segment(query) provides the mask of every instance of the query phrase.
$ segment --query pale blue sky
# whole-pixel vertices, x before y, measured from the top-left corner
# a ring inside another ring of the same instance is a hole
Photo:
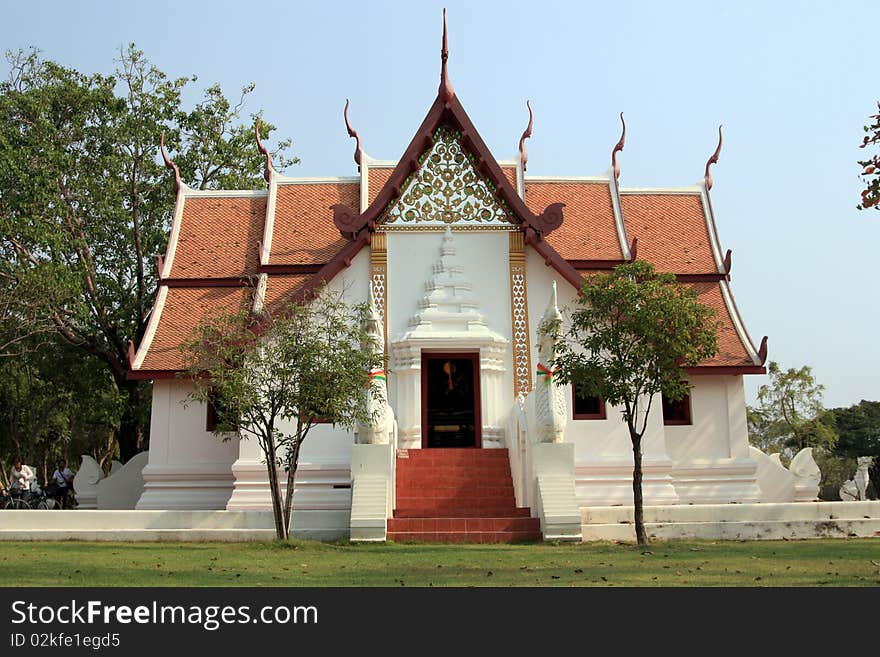
[[[713,202],[723,247],[734,249],[733,291],[754,340],[770,335],[770,356],[786,367],[810,364],[825,387],[828,406],[880,399],[876,249],[880,231],[880,212],[857,212],[861,129],[880,95],[876,72],[876,2],[741,2],[715,5],[705,2],[339,2],[164,2],[53,2],[34,0],[4,5],[0,41],[4,49],[37,46],[49,57],[81,70],[109,72],[118,47],[133,40],[168,75],[198,74],[197,90],[218,81],[230,95],[250,80],[257,84],[249,110],[263,109],[282,135],[291,136],[302,164],[287,172],[293,175],[353,175],[356,171],[341,115],[345,97],[351,98],[350,116],[371,156],[391,160],[401,154],[437,93],[442,5],[448,8],[451,78],[460,99],[495,156],[512,157],[527,119],[524,102],[531,98],[536,115],[528,165],[532,175],[594,175],[608,169],[610,150],[619,137],[618,111],[625,111],[628,126],[627,145],[621,158],[623,186],[680,186],[697,182],[715,145],[717,123],[725,124],[725,146],[714,174]],[[749,399],[765,377],[746,377]]]

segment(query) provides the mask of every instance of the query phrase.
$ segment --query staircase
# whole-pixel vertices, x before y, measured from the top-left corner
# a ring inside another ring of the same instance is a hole
[[[401,453],[397,458],[396,491],[397,497],[394,517],[388,520],[387,539],[398,541],[421,541],[445,543],[506,543],[541,540],[540,519],[531,517],[530,508],[516,508],[507,450],[462,448],[463,449],[416,449]]]

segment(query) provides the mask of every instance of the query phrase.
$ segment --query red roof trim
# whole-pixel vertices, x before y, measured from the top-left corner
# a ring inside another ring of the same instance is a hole
[[[744,365],[742,366],[700,366],[683,369],[687,374],[695,376],[722,375],[743,375],[766,374],[766,367],[762,366],[752,366]],[[173,379],[178,377],[179,370],[130,370],[125,377],[129,380],[140,380]]]
[[[629,260],[580,260],[568,259],[566,262],[577,271],[612,271],[616,266],[633,261]],[[715,272],[707,273],[678,273],[674,274],[678,282],[716,282],[723,279],[730,280],[729,274]]]
[[[256,282],[248,278],[238,277],[221,277],[219,278],[170,278],[160,279],[159,285],[164,285],[170,288],[193,287],[253,287]]]
[[[178,377],[179,370],[129,370],[126,374],[126,380],[146,380],[169,379],[174,379]]]
[[[315,264],[266,264],[260,266],[260,273],[275,274],[311,274],[319,272],[327,263],[319,263]]]
[[[612,270],[617,266],[630,261],[624,260],[580,260],[568,259],[567,261],[575,270]]]
[[[684,368],[685,372],[692,375],[735,375],[758,374],[766,374],[766,368],[761,365],[744,365],[742,366],[700,366],[689,368]]]
[[[721,280],[730,280],[729,275],[722,273],[687,273],[685,274],[675,274],[676,278],[678,282],[717,282]]]

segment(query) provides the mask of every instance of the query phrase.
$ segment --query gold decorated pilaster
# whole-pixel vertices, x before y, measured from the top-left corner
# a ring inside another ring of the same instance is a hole
[[[532,370],[531,363],[526,274],[525,244],[522,232],[517,231],[509,233],[509,253],[512,353],[513,359],[513,386],[514,398],[521,394],[524,398],[532,389]]]
[[[382,317],[383,325],[383,334],[385,338],[385,350],[387,353],[388,336],[387,321],[387,235],[383,232],[374,232],[371,237],[370,283],[378,311]]]

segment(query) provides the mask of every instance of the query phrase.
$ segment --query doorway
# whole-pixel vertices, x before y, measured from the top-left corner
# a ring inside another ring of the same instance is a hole
[[[479,353],[426,353],[422,352],[422,448],[456,448],[481,446],[481,424],[479,358]]]

